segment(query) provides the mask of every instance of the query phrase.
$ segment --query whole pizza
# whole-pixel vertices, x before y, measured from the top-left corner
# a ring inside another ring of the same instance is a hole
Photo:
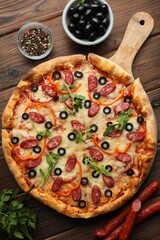
[[[2,142],[5,158],[11,171],[21,188],[57,211],[70,217],[87,218],[112,211],[118,208],[131,198],[137,191],[149,172],[156,152],[157,133],[155,117],[147,95],[144,90],[139,79],[134,79],[119,66],[109,60],[91,53],[87,56],[80,54],[55,58],[39,65],[28,72],[21,80],[14,91],[3,113],[2,122],[3,126],[2,135]]]

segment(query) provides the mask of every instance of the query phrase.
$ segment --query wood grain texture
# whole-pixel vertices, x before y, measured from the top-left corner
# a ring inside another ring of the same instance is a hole
[[[32,21],[41,21],[51,28],[54,35],[54,46],[52,52],[45,60],[47,60],[58,56],[69,55],[77,53],[82,53],[86,54],[92,52],[108,58],[114,55],[118,48],[122,40],[125,30],[130,19],[136,12],[147,12],[154,18],[154,27],[149,37],[145,42],[137,54],[133,62],[133,75],[140,78],[144,88],[147,93],[152,105],[154,100],[160,98],[160,16],[159,12],[160,8],[160,1],[156,0],[152,1],[148,0],[143,0],[139,1],[135,0],[130,1],[128,0],[107,0],[112,7],[115,18],[114,28],[109,38],[99,45],[92,47],[81,46],[72,42],[65,34],[61,22],[61,15],[64,7],[68,0],[58,1],[60,0],[1,0],[0,3],[0,68],[0,118],[5,107],[16,85],[24,74],[30,69],[43,61],[32,61],[23,57],[18,50],[16,44],[16,38],[18,30],[23,24]],[[111,213],[102,215],[95,218],[85,220],[81,219],[72,219],[62,215],[44,205],[32,197],[28,196],[26,205],[35,210],[38,216],[37,229],[31,232],[34,240],[60,240],[64,239],[71,240],[96,240],[93,236],[93,232],[96,228],[101,226],[120,210]],[[151,240],[149,239],[159,240],[160,232],[160,215],[156,214],[142,223],[134,229],[129,240]],[[141,189],[155,179],[160,179],[160,108],[153,108],[157,120],[158,130],[158,143],[157,154],[153,165],[150,174],[142,185]],[[7,187],[11,188],[15,188],[17,184],[9,170],[4,158],[1,145],[1,138],[0,141],[0,167],[1,171],[0,178],[0,190]],[[160,199],[160,189],[154,195],[148,202]],[[0,240],[6,240],[8,236],[0,234]]]

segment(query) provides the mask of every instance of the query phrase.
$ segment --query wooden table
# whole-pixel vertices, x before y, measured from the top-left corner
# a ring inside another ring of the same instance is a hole
[[[107,0],[113,10],[115,18],[115,23],[112,33],[109,38],[99,45],[92,47],[81,46],[71,41],[66,35],[62,27],[61,18],[63,9],[68,0],[29,0],[25,1],[21,0],[0,0],[0,7],[1,14],[0,21],[0,76],[0,114],[1,114],[9,99],[16,85],[24,74],[31,68],[43,61],[31,61],[22,56],[18,50],[16,44],[16,38],[18,30],[22,25],[33,20],[42,22],[50,27],[54,35],[54,46],[52,52],[45,60],[64,55],[93,52],[107,58],[111,57],[117,49],[120,43],[129,20],[136,12],[144,11],[149,13],[154,19],[155,23],[153,31],[138,53],[133,64],[133,73],[135,77],[139,76],[152,104],[155,99],[160,99],[160,7],[160,0],[143,0],[139,1],[135,0],[130,1],[128,0]],[[93,231],[97,227],[101,226],[117,212],[103,215],[98,217],[86,220],[82,219],[72,219],[62,215],[38,202],[37,200],[30,197],[26,204],[38,213],[37,229],[31,232],[34,240],[60,240],[64,239],[69,240],[94,240]],[[130,238],[132,240],[149,240],[151,239],[156,240],[160,239],[160,215],[156,214],[135,228]],[[17,184],[9,170],[4,158],[1,145],[0,147],[0,190],[4,188],[16,188]],[[160,179],[160,136],[159,134],[157,154],[151,171],[147,179],[143,184],[142,188],[154,179]],[[160,134],[160,108],[154,108],[158,126],[158,130]],[[160,198],[160,189],[152,198],[149,202]],[[7,239],[6,235],[1,235],[0,239],[3,240]]]

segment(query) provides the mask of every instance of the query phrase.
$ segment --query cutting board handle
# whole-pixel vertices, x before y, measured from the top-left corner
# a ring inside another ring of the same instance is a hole
[[[154,25],[154,21],[152,17],[147,13],[143,12],[139,12],[135,14],[134,14],[131,18],[126,29],[124,36],[120,45],[117,51],[116,52],[110,59],[111,60],[119,65],[126,71],[131,75],[133,76],[132,69],[132,64],[135,57],[138,51],[144,42],[150,34],[152,30]]]

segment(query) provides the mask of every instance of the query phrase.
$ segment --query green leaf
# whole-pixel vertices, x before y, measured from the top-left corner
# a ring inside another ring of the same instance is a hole
[[[156,107],[160,107],[160,99],[158,100],[159,99],[153,101],[153,106]]]
[[[49,136],[51,133],[52,132],[48,129],[46,129],[43,131],[37,133],[40,134],[42,136]]]
[[[98,172],[102,173],[107,176],[111,176],[112,174],[105,169],[104,165],[98,164],[97,161],[93,160],[95,161],[90,160],[92,159],[88,157],[88,158],[85,159],[85,163],[90,165],[92,168]]]

